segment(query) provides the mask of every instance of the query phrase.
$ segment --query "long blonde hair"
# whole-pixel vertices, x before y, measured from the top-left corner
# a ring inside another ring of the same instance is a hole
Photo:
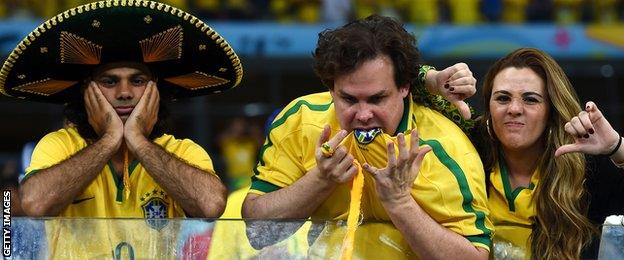
[[[581,111],[577,96],[564,72],[551,56],[537,49],[531,48],[521,48],[500,59],[489,69],[484,82],[483,95],[484,115],[481,120],[481,127],[486,129],[493,136],[484,141],[482,152],[482,157],[486,171],[489,172],[499,159],[501,145],[492,128],[486,121],[490,119],[489,103],[492,92],[494,79],[499,72],[508,67],[523,68],[529,68],[541,77],[545,84],[550,103],[550,110],[549,121],[542,136],[545,140],[544,151],[538,162],[538,166],[541,170],[540,181],[536,189],[533,199],[536,204],[536,216],[534,220],[533,230],[530,238],[533,257],[539,259],[578,259],[581,251],[590,243],[595,229],[586,216],[588,205],[584,187],[585,173],[585,156],[579,153],[566,154],[559,157],[554,156],[555,150],[562,145],[573,142],[573,138],[564,131],[564,124]]]

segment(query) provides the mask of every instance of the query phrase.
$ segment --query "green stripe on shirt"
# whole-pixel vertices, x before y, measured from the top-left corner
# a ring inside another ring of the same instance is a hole
[[[418,143],[429,145],[437,158],[448,168],[455,177],[459,185],[462,196],[463,197],[462,206],[465,212],[476,214],[476,219],[475,224],[477,229],[481,230],[485,235],[489,236],[492,232],[485,225],[485,213],[474,209],[471,204],[474,198],[470,190],[468,182],[464,173],[460,166],[446,152],[440,143],[436,140],[424,140],[420,139]]]

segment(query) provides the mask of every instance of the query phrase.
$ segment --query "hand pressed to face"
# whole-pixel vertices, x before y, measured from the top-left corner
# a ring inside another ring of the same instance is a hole
[[[596,105],[591,101],[586,103],[585,110],[581,112],[564,125],[564,130],[574,137],[574,143],[561,146],[555,151],[555,156],[559,156],[566,153],[575,152],[581,152],[587,154],[607,154],[614,149],[618,142],[619,134],[613,128],[603,115]]]
[[[418,147],[419,139],[418,132],[415,128],[411,133],[410,146],[408,150],[403,132],[397,135],[399,153],[397,158],[393,142],[387,144],[388,165],[384,168],[378,169],[367,164],[363,165],[364,170],[370,174],[376,181],[376,190],[380,200],[384,203],[395,203],[411,196],[410,192],[417,176],[424,157],[431,149],[429,146]]]
[[[138,103],[126,121],[124,127],[124,137],[129,144],[134,138],[147,138],[151,132],[158,119],[159,106],[160,96],[155,82],[149,81],[146,89]]]
[[[90,82],[83,95],[84,101],[89,123],[100,137],[108,134],[117,139],[121,139],[123,136],[123,124],[119,116],[103,94],[95,82]]]
[[[100,95],[100,101],[107,104],[100,104],[101,107],[105,107],[112,116],[119,124],[119,137],[124,139],[130,146],[141,137],[146,137],[150,134],[158,116],[159,100],[159,95],[155,83],[151,81],[152,77],[151,73],[147,67],[142,64],[125,63],[104,65],[102,69],[95,72],[93,76],[93,81],[85,93],[85,101],[92,92]],[[103,120],[97,118],[103,113],[95,113],[93,104],[97,104],[97,95],[90,98],[92,104],[87,104],[87,110],[91,109],[93,113],[89,113],[89,121],[99,122]],[[95,130],[99,132],[102,127],[96,124],[91,123]]]
[[[352,179],[357,172],[357,169],[353,163],[354,157],[348,153],[346,148],[340,144],[347,135],[347,131],[343,130],[339,131],[335,136],[330,139],[331,129],[327,124],[322,132],[318,142],[315,154],[317,166],[320,176],[322,179],[336,183],[343,183]],[[333,154],[327,156],[322,153],[322,146],[325,142],[333,150]]]

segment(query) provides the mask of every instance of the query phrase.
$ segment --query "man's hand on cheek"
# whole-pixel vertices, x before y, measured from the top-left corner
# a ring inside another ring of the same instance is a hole
[[[158,90],[155,82],[150,81],[147,86],[145,92],[132,112],[126,121],[124,127],[124,137],[129,149],[133,150],[137,148],[141,141],[148,141],[147,137],[149,136],[158,119],[158,114],[160,98]]]
[[[88,87],[86,88],[83,96],[89,123],[100,138],[109,137],[116,142],[121,143],[123,136],[123,123],[109,102],[108,102],[95,82],[90,82]]]

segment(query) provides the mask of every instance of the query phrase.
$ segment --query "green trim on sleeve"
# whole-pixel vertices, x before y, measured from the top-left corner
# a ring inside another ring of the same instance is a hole
[[[472,202],[474,198],[469,188],[469,184],[463,171],[457,162],[448,155],[440,143],[436,140],[425,140],[419,139],[419,144],[426,144],[430,146],[435,155],[449,170],[455,176],[456,180],[459,185],[462,196],[463,197],[462,206],[465,212],[476,214],[476,219],[475,224],[476,228],[482,231],[485,236],[490,236],[492,231],[485,226],[485,212],[475,210],[472,206]]]
[[[42,170],[38,169],[34,169],[36,170],[32,170],[26,174],[25,175],[23,179],[21,180],[20,185],[22,184],[28,179],[34,175],[39,173]]]
[[[304,105],[313,111],[324,111],[328,110],[333,103],[333,101],[327,104],[320,105],[316,104],[312,104],[304,100],[300,100],[286,111],[283,116],[275,120],[271,125],[267,134],[266,140],[266,144],[263,145],[260,150],[257,157],[258,164],[256,166],[253,170],[255,175],[259,175],[258,167],[266,165],[263,159],[264,152],[273,145],[273,141],[271,140],[270,135],[271,131],[285,123],[288,118],[299,111]]]
[[[278,186],[266,181],[258,179],[256,176],[252,176],[252,179],[251,190],[256,190],[261,191],[265,193],[269,193],[280,189],[282,188]]]
[[[489,235],[487,235],[483,234],[485,235],[466,236],[464,237],[472,243],[479,243],[484,245],[488,247],[491,247],[492,243],[492,241]]]

